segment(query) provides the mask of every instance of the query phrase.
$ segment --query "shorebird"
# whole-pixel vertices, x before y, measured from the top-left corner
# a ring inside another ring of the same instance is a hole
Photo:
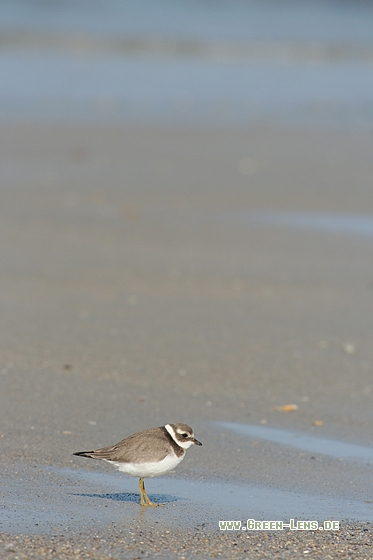
[[[83,451],[74,453],[74,455],[103,460],[112,464],[122,472],[131,476],[139,477],[140,506],[160,506],[150,500],[145,489],[144,479],[160,476],[175,468],[183,459],[188,448],[194,444],[201,446],[203,444],[195,438],[192,428],[182,423],[176,423],[141,431],[129,436],[113,446],[103,448],[92,451]]]

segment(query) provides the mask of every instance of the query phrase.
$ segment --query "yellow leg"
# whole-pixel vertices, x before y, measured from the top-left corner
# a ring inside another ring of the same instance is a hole
[[[140,505],[142,506],[146,506],[155,507],[163,505],[164,504],[157,504],[151,501],[150,500],[145,489],[144,478],[140,478],[139,481],[140,501]]]
[[[140,501],[140,505],[145,507],[146,503],[144,496],[144,489],[145,491],[144,483],[144,479],[140,477],[138,485],[139,483]]]

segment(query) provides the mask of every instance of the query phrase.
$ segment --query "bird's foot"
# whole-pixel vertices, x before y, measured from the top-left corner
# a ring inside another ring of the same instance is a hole
[[[152,502],[148,497],[147,495],[145,496],[144,497],[144,502],[140,501],[140,505],[151,507],[157,507],[162,506],[165,504],[160,504]]]

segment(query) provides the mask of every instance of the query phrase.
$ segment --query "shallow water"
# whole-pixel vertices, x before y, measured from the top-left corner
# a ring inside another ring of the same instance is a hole
[[[193,221],[195,226],[202,225],[211,222],[218,222],[230,225],[249,226],[261,226],[273,228],[280,228],[286,230],[303,230],[312,233],[335,234],[369,237],[373,236],[373,216],[366,214],[348,214],[308,212],[256,211],[258,212],[244,211],[231,211],[217,212],[194,210],[193,213],[187,211],[181,210],[175,213],[177,220],[174,225],[184,226]]]
[[[213,4],[206,2],[176,2],[172,0],[159,0],[155,3],[151,0],[83,0],[51,2],[41,2],[37,0],[0,0],[0,29],[43,29],[53,31],[81,31],[108,36],[149,36],[178,37],[195,39],[250,40],[302,41],[336,43],[373,43],[373,5],[369,2],[346,1],[342,3],[325,1],[314,2],[307,0],[299,0],[292,2],[273,0],[224,0]]]
[[[55,52],[0,52],[0,120],[15,120],[27,118],[51,121],[77,120],[100,122],[126,121],[133,122],[167,122],[207,124],[212,123],[237,125],[275,123],[286,125],[307,124],[342,126],[373,127],[373,62],[341,62],[319,65],[292,63],[286,64],[263,61],[234,62],[228,63],[180,57],[172,59],[147,57],[95,55],[87,57]]]
[[[291,447],[314,454],[319,454],[328,456],[343,460],[347,460],[362,461],[366,464],[373,464],[373,448],[344,442],[328,438],[324,438],[299,432],[254,425],[224,422],[215,422],[215,424],[236,433],[249,436],[251,438],[259,439]]]
[[[322,519],[337,518],[373,519],[373,505],[356,501],[320,495],[286,491],[272,487],[239,485],[225,482],[197,481],[172,478],[147,481],[148,491],[159,502],[164,500],[168,503],[184,503],[195,508],[208,515],[208,511],[220,510],[228,519],[236,513],[239,518],[254,517],[287,519],[291,517]],[[98,484],[113,485],[118,491],[125,481],[118,481],[115,475],[83,472],[78,474],[81,479],[94,485]],[[94,499],[98,497],[101,499],[127,501],[126,494],[94,494],[89,495]],[[150,487],[155,487],[160,494],[152,494]],[[128,501],[133,501],[133,494]]]
[[[124,477],[117,473],[111,473],[73,469],[39,468],[37,473],[27,473],[24,466],[19,466],[17,479],[12,481],[5,477],[3,483],[3,506],[0,511],[0,530],[12,533],[56,533],[67,530],[72,533],[86,529],[95,530],[113,524],[127,528],[130,522],[158,523],[178,528],[202,525],[207,526],[212,530],[219,530],[218,520],[281,520],[287,523],[291,519],[316,520],[322,522],[327,519],[341,520],[350,519],[365,521],[373,521],[373,505],[360,500],[352,500],[333,496],[287,491],[271,487],[248,485],[240,485],[225,481],[187,480],[171,476],[145,481],[150,500],[166,504],[161,508],[141,508],[139,502],[137,480]]]
[[[211,8],[207,3],[162,1],[155,4],[145,0],[136,2],[96,1],[45,3],[35,2],[5,2],[0,2],[0,120],[28,119],[54,121],[60,120],[201,123],[233,124],[237,125],[264,124],[373,127],[373,6],[369,3],[344,2],[342,7],[336,3],[299,1],[295,3],[268,1],[262,2],[224,1]]]
[[[373,236],[373,216],[368,214],[347,214],[312,212],[255,211],[229,210],[208,210],[196,208],[192,211],[188,209],[176,209],[171,213],[153,207],[149,210],[143,210],[148,220],[161,219],[163,223],[168,223],[179,230],[183,231],[192,228],[196,231],[200,228],[205,228],[206,224],[214,226],[221,225],[232,227],[238,226],[243,228],[254,227],[277,228],[290,231],[302,230],[311,234],[320,234],[327,235],[331,234],[346,235],[351,239],[364,237],[368,238]]]
[[[321,232],[343,234],[349,234],[369,237],[373,235],[373,217],[368,215],[347,215],[312,213],[272,212],[264,212],[250,213],[236,212],[232,218],[235,223],[242,223],[290,229],[302,229],[317,232]]]

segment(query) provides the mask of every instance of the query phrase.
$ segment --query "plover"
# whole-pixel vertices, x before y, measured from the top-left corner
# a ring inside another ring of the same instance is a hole
[[[145,489],[144,478],[151,478],[163,475],[176,467],[183,459],[188,448],[193,444],[201,446],[203,444],[195,439],[192,428],[182,423],[176,423],[141,431],[129,436],[115,445],[92,451],[75,452],[74,455],[103,460],[112,464],[122,472],[131,476],[139,477],[140,505],[147,506],[155,506],[162,505],[151,502]]]

